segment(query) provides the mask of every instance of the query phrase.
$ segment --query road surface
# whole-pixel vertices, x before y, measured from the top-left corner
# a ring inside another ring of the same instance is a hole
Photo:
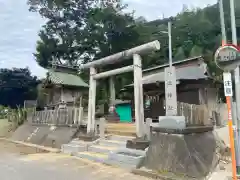
[[[1,180],[111,180],[120,180],[124,179],[133,180],[147,180],[148,178],[143,177],[132,174],[122,169],[116,168],[95,163],[88,161],[80,160],[70,156],[62,154],[44,153],[37,151],[35,149],[18,145],[1,140],[0,141],[0,172]]]

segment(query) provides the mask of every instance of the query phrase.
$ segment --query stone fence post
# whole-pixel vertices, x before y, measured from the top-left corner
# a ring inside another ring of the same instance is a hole
[[[105,138],[105,133],[106,119],[104,118],[100,118],[100,122],[99,126],[100,130],[100,138]]]
[[[145,128],[145,132],[146,136],[149,141],[151,140],[151,129],[152,119],[150,118],[146,118]]]

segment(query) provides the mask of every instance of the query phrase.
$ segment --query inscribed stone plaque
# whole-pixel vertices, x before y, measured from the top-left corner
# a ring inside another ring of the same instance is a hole
[[[166,105],[165,110],[166,108],[166,116],[176,116],[177,114],[177,100],[176,83],[176,72],[175,67],[168,67],[166,68],[165,69],[165,97]]]

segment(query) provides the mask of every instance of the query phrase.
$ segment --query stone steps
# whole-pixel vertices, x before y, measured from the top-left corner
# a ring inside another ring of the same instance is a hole
[[[120,135],[125,136],[136,136],[136,128],[135,124],[131,123],[107,123],[105,132],[108,134]]]
[[[130,153],[126,151],[121,151],[123,152],[118,152],[110,153],[108,157],[108,159],[114,161],[129,165],[134,166],[136,167],[141,161],[143,157],[143,156],[134,152]]]
[[[131,171],[131,170],[136,168],[136,165],[130,164],[123,162],[117,161],[112,159],[108,159],[104,161],[104,165],[105,164],[112,166],[116,166],[127,170]]]
[[[89,152],[85,151],[86,152],[80,152],[72,154],[77,157],[86,159],[97,162],[104,163],[105,161],[106,159],[107,161],[108,155],[100,153],[93,152]]]
[[[79,152],[87,151],[87,149],[89,145],[89,143],[79,140],[75,139],[73,140],[69,143],[67,144],[63,144],[61,147],[61,151],[64,153],[70,154],[74,153]]]
[[[118,149],[118,147],[111,146],[113,147],[109,146],[105,146],[97,145],[93,145],[89,147],[88,146],[88,151],[92,152],[101,153],[107,154],[111,152],[112,151],[114,151]]]
[[[136,132],[134,132],[130,130],[118,131],[120,130],[108,130],[108,128],[105,132],[108,134],[118,135],[123,136],[136,136]]]
[[[105,139],[98,139],[100,140],[93,142],[95,143],[88,144],[85,142],[77,140],[73,140],[72,142],[68,144],[63,146],[63,152],[68,153],[80,158],[84,158],[93,161],[106,164],[109,165],[116,166],[130,170],[137,167],[145,155],[145,152],[143,151],[138,150],[134,150],[126,148],[126,144],[128,140],[131,140],[135,137],[129,136],[110,135]]]
[[[134,139],[134,136],[128,136],[116,135],[110,134],[108,138],[108,140],[121,141],[126,141]]]
[[[79,153],[74,153],[73,155],[80,158],[86,159],[97,162],[102,163],[113,166],[117,166],[122,168],[130,170],[136,168],[136,167],[140,161],[140,160],[129,161],[130,158],[128,157],[124,157],[125,159],[120,160],[116,158],[109,158],[107,154],[92,152],[77,152]]]
[[[114,147],[112,146],[121,147],[126,147],[126,142],[124,141],[111,140],[103,139],[105,140],[101,140],[99,143],[99,145],[107,146]]]

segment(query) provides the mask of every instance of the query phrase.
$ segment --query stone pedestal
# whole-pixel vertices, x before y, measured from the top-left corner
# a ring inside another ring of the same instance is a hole
[[[199,179],[204,177],[210,173],[215,167],[219,159],[219,144],[213,132],[211,131],[212,127],[193,127],[191,128],[187,128],[183,130],[178,130],[158,128],[153,128],[151,135],[151,142],[145,158],[143,162],[142,166],[155,171],[166,174],[169,173],[177,175],[177,176],[192,177]]]

